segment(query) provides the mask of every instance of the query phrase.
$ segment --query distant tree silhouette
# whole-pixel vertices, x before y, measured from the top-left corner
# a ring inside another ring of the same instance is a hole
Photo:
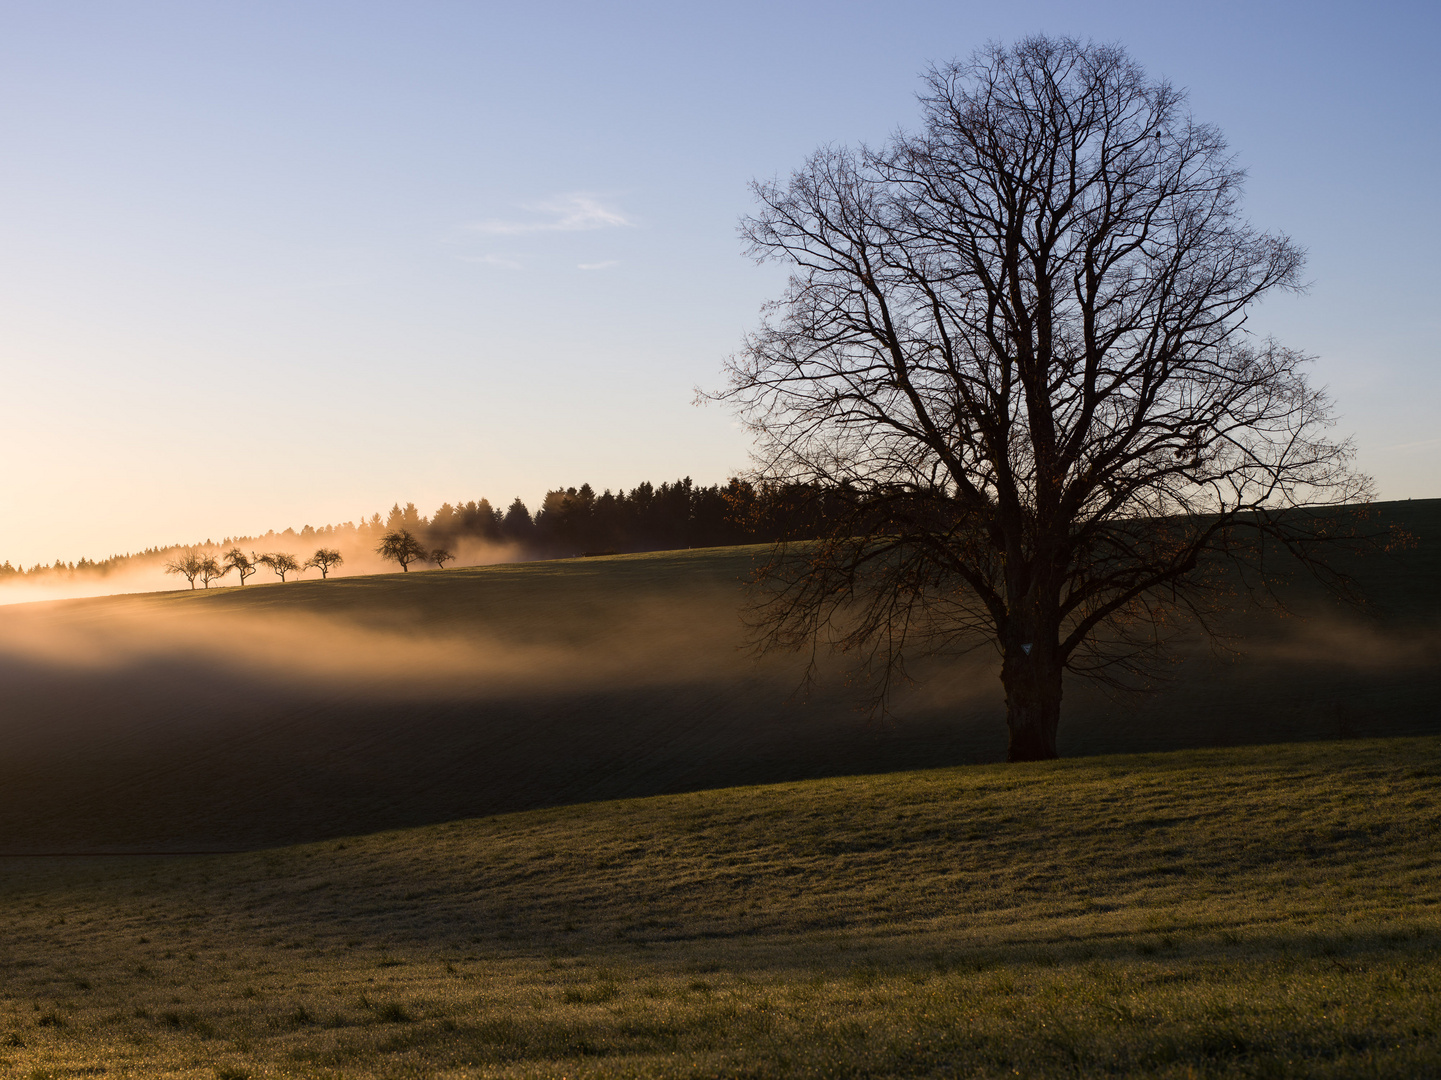
[[[196,578],[200,576],[204,567],[204,557],[196,549],[186,549],[184,552],[164,564],[164,571],[168,574],[178,574],[186,578],[193,590],[195,586]]]
[[[398,562],[404,572],[408,572],[408,565],[412,562],[425,558],[427,554],[426,550],[408,529],[396,529],[386,534],[375,551],[384,558]]]
[[[226,568],[236,570],[239,576],[241,585],[245,585],[245,580],[257,571],[256,560],[246,556],[237,546],[224,553],[223,563]]]
[[[435,562],[442,570],[446,561],[450,561],[454,559],[454,555],[448,550],[443,548],[437,548],[432,550],[429,557],[430,561]]]
[[[646,482],[628,490],[597,492],[589,483],[547,491],[536,515],[517,497],[503,514],[486,499],[444,504],[428,519],[411,503],[392,507],[389,528],[384,514],[362,515],[352,522],[223,539],[229,549],[215,552],[220,569],[206,577],[197,570],[194,582],[210,582],[236,571],[242,587],[262,564],[255,547],[300,544],[323,551],[372,550],[390,533],[407,531],[419,546],[418,559],[408,557],[405,563],[428,560],[433,550],[470,550],[466,544],[505,544],[516,558],[566,557],[594,551],[635,552],[677,547],[716,546],[814,537],[824,533],[836,494],[801,484],[775,485],[733,479],[723,486],[698,487],[687,478],[657,485]],[[153,567],[172,555],[178,567],[188,551],[205,552],[215,546],[209,539],[202,543],[149,548],[135,554],[26,568],[0,562],[0,579],[80,573],[108,576],[137,561]],[[311,558],[297,569],[319,568],[325,578],[340,562],[322,566]]]
[[[340,552],[334,549],[320,548],[306,562],[301,569],[314,568],[320,569],[323,579],[327,578],[330,570],[343,564],[344,560]]]
[[[463,507],[454,507],[447,501],[432,516],[429,523],[429,530],[432,535],[449,536],[458,531]]]
[[[505,538],[518,544],[529,544],[535,538],[535,526],[526,504],[517,496],[510,505],[502,521],[501,530]]]
[[[283,583],[286,579],[286,574],[292,572],[299,572],[304,568],[293,554],[280,552],[261,554],[255,562],[269,566],[280,578]]]
[[[213,553],[207,553],[200,559],[198,575],[205,588],[208,589],[210,582],[224,577],[230,572],[231,566],[222,564]]]
[[[460,512],[460,520],[461,530],[480,539],[489,540],[499,539],[501,516],[491,505],[487,499],[483,498],[477,501],[467,502]]]
[[[426,524],[419,513],[417,508],[413,502],[408,502],[402,511],[398,503],[394,505],[387,518],[385,526],[388,532],[405,531],[409,532],[413,535],[423,529]]]

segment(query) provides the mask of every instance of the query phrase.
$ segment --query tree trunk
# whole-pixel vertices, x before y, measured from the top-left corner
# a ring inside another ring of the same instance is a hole
[[[1058,660],[1041,646],[1033,645],[1028,653],[1023,646],[1009,649],[1003,662],[1002,679],[1006,693],[1007,721],[1009,732],[1007,760],[1013,762],[1057,759],[1056,739],[1062,693],[1062,668]]]

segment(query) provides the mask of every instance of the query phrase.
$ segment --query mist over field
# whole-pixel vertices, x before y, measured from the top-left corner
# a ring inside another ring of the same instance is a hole
[[[303,565],[322,549],[340,554],[341,561],[329,571],[334,577],[396,570],[397,563],[379,553],[387,536],[408,533],[419,546],[418,569],[434,562],[438,550],[449,565],[467,566],[602,553],[638,552],[774,541],[791,534],[813,535],[825,507],[820,493],[803,488],[758,487],[734,477],[724,485],[698,485],[687,477],[654,485],[646,481],[628,490],[596,492],[589,484],[548,490],[534,514],[518,496],[503,511],[484,498],[442,505],[427,517],[411,501],[357,521],[248,536],[150,548],[138,553],[25,567],[0,562],[0,603],[192,588],[185,575],[165,570],[188,556],[210,556],[224,564],[231,549],[258,565],[252,584],[278,580],[274,570],[257,562],[269,552],[293,556],[302,568],[287,573],[287,580],[320,576],[319,569]],[[223,575],[200,581],[196,587],[224,588],[241,585],[239,573],[231,566]]]
[[[303,561],[320,545],[340,551],[345,562],[329,573],[332,578],[394,571],[397,566],[378,555],[370,542],[343,535],[307,540],[292,532],[226,544],[205,543],[124,557],[113,566],[80,565],[73,568],[42,568],[43,572],[0,575],[0,605],[151,592],[190,590],[191,586],[183,577],[166,572],[163,565],[187,549],[222,557],[230,547],[239,547],[246,556],[273,551],[287,551]],[[524,554],[516,544],[462,538],[453,542],[454,565],[472,566],[514,561]],[[278,577],[264,565],[243,587],[278,582]],[[233,572],[210,582],[209,589],[241,588],[237,575]],[[318,570],[305,570],[299,577],[320,578]],[[196,590],[206,588],[197,581]]]
[[[459,618],[433,625],[422,613],[315,613],[261,597],[256,604],[178,607],[142,602],[86,610],[39,605],[6,613],[0,628],[0,662],[58,672],[121,673],[160,663],[182,669],[198,682],[210,677],[295,687],[322,693],[359,692],[383,698],[442,699],[482,694],[510,696],[549,690],[658,685],[732,674],[754,664],[741,654],[742,641],[734,593],[717,591],[670,602],[654,597],[621,598],[605,613],[583,612],[546,632],[518,632],[515,625]],[[255,591],[282,586],[258,585]]]
[[[8,690],[0,723],[0,834],[11,849],[228,849],[355,833],[540,806],[742,784],[1001,760],[1005,752],[1004,708],[994,652],[983,647],[961,658],[918,659],[889,716],[874,717],[858,706],[867,689],[845,657],[824,656],[814,684],[802,685],[803,657],[783,653],[758,659],[748,647],[746,580],[768,549],[755,546],[399,573],[0,607],[0,675]],[[1292,616],[1237,609],[1233,653],[1185,640],[1149,693],[1112,693],[1070,679],[1061,738],[1064,755],[1431,732],[1441,694],[1441,625],[1437,622],[1436,503],[1401,506],[1421,539],[1415,548],[1361,564],[1372,605],[1359,611],[1328,606],[1297,583]]]

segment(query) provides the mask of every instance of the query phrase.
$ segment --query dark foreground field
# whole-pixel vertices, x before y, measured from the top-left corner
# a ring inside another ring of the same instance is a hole
[[[336,837],[552,805],[809,778],[996,761],[1006,746],[1001,698],[989,655],[928,670],[889,724],[866,720],[834,671],[806,699],[796,697],[797,667],[784,657],[759,664],[742,650],[742,581],[761,553],[755,549],[714,550],[387,575],[0,608],[0,852],[234,850]],[[1116,699],[1070,685],[1060,742],[1064,756],[1272,742],[1441,733],[1441,500],[1382,506],[1417,538],[1411,549],[1371,557],[1353,566],[1373,601],[1366,614],[1328,608],[1303,587],[1292,590],[1308,619],[1281,620],[1242,611],[1235,617],[1247,654],[1238,660],[1193,647],[1158,694]]]
[[[548,809],[256,853],[167,859],[11,860],[0,888],[0,1074],[21,1077],[243,1077],[720,1076],[1421,1077],[1441,1075],[1440,738],[1197,751],[831,779]]]

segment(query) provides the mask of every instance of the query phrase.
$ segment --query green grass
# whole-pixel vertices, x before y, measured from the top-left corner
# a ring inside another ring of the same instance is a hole
[[[240,855],[158,860],[6,860],[0,898],[0,1074],[9,1076],[380,1077],[539,1076],[1441,1076],[1441,877],[1435,843],[1441,831],[1441,738],[1239,748],[840,778],[554,808]]]

